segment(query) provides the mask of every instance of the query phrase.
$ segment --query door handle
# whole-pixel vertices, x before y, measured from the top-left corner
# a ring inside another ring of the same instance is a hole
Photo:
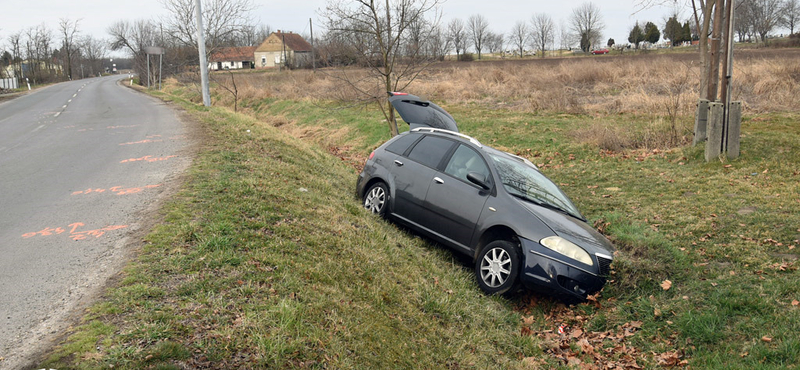
[[[433,179],[436,183],[440,184],[444,184],[444,182],[441,178],[437,177],[434,177]]]
[[[402,162],[398,160],[394,160],[394,163],[398,166],[403,166],[403,162]]]

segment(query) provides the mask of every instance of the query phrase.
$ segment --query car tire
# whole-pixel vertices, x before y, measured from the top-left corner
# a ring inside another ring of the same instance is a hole
[[[363,201],[364,199],[364,207],[373,213],[383,217],[385,217],[389,199],[389,190],[385,183],[381,182],[378,182],[369,187],[369,188],[364,194]]]
[[[479,287],[486,293],[492,295],[498,295],[507,293],[513,291],[517,284],[521,261],[516,246],[512,242],[504,240],[497,240],[488,244],[481,250],[475,263],[475,273]]]

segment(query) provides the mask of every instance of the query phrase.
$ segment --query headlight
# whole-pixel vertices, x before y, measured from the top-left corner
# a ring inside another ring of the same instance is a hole
[[[551,236],[545,238],[540,241],[540,244],[552,250],[588,265],[593,265],[593,261],[589,254],[584,249],[569,241],[558,236]]]

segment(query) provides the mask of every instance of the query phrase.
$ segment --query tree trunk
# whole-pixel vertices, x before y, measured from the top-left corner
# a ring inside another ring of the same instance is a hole
[[[706,99],[712,102],[717,100],[718,95],[720,58],[721,42],[721,30],[723,26],[722,14],[724,10],[723,0],[716,0],[716,5],[714,8],[714,23],[712,32],[709,75],[708,88]]]

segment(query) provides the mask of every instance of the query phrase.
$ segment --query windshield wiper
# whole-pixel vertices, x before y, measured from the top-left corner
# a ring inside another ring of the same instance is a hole
[[[536,199],[520,194],[513,192],[508,192],[512,195],[523,200],[527,201],[546,208],[560,212],[585,222],[587,220],[583,218],[564,209],[553,204]]]

